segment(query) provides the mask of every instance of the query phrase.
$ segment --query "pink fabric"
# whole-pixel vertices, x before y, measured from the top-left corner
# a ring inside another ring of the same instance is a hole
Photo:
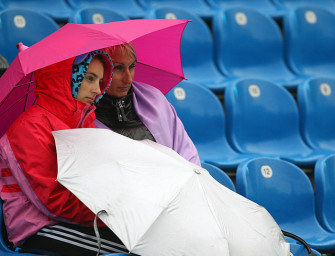
[[[185,27],[189,21],[185,20],[161,19],[139,19],[99,24],[67,24],[49,36],[28,48],[21,44],[18,46],[21,50],[7,70],[0,79],[0,137],[5,133],[8,128],[21,112],[29,108],[33,103],[32,92],[34,89],[34,79],[31,75],[33,71],[50,65],[94,50],[128,42],[133,42],[136,50],[138,61],[136,74],[134,80],[152,85],[160,90],[165,94],[184,78],[181,61],[180,48],[181,37]],[[20,86],[28,81],[33,81],[28,86]],[[66,45],[66,47],[58,47],[61,45]]]
[[[20,52],[9,67],[7,72],[0,78],[0,85],[6,84],[0,91],[0,103],[5,97],[18,83],[24,76],[38,69],[79,55],[90,51],[128,42],[133,42],[136,50],[139,63],[143,63],[149,70],[155,69],[159,71],[161,68],[162,72],[161,80],[172,75],[184,78],[181,64],[180,49],[180,42],[182,33],[188,21],[187,20],[159,19],[139,19],[99,24],[75,24],[69,23],[64,26],[49,36],[25,50]],[[59,45],[66,45],[66,47],[59,47]],[[170,85],[170,89],[174,86],[175,85]],[[158,84],[162,81],[156,81]]]
[[[14,186],[20,184],[20,188],[33,197],[36,197],[27,183],[22,181],[18,182],[14,176],[7,176],[3,177],[3,170],[8,168],[10,173],[22,174],[19,164],[18,164],[12,151],[6,135],[4,135],[0,140],[0,170],[1,168],[0,177],[0,195],[3,202],[3,209],[2,209],[9,240],[16,246],[20,246],[26,238],[36,233],[40,229],[46,225],[51,225],[57,222],[47,217],[49,216],[54,218],[56,216],[50,216],[50,214],[41,203],[37,199],[34,203],[39,206],[37,207],[30,201],[28,199],[22,191],[10,192],[5,190],[6,185]]]

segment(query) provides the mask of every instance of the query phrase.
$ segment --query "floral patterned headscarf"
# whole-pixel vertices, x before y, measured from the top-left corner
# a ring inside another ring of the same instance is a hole
[[[92,104],[96,104],[102,97],[110,86],[112,80],[113,64],[111,59],[107,53],[103,51],[99,50],[94,51],[77,56],[73,63],[72,69],[71,82],[71,90],[73,98],[76,98],[81,84],[87,72],[88,67],[92,59],[97,55],[102,55],[104,62],[104,72],[103,81],[101,87],[101,93],[95,100]]]

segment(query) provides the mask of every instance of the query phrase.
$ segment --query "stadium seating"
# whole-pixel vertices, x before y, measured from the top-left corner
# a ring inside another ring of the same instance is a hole
[[[146,9],[149,10],[153,8],[166,7],[171,7],[173,8],[180,7],[184,10],[192,13],[195,15],[199,15],[201,18],[206,19],[211,19],[215,12],[207,3],[206,0],[138,0],[141,6]]]
[[[238,193],[266,208],[282,229],[298,236],[305,240],[312,248],[321,252],[329,252],[335,250],[335,233],[329,232],[322,228],[317,220],[315,212],[315,199],[312,185],[307,175],[297,166],[284,160],[268,158],[258,158],[243,163],[238,166],[236,174],[236,185]]]
[[[335,78],[314,77],[301,84],[298,88],[297,99],[299,107],[301,127],[300,126],[303,137],[307,144],[313,148],[322,148],[335,151],[335,118],[334,114],[335,112]]]
[[[235,192],[236,192],[236,189],[234,184],[230,177],[222,170],[219,168],[213,165],[206,163],[201,163],[202,168],[206,169],[211,175],[214,179],[226,187]]]
[[[39,41],[50,34],[56,31],[59,27],[55,21],[49,17],[43,14],[33,11],[22,9],[6,9],[0,13],[0,36],[3,40],[0,40],[0,54],[4,56],[10,64],[16,56],[18,52],[16,45],[20,42],[27,46],[30,46],[35,43]]]
[[[298,244],[294,243],[290,243],[290,251],[293,255],[294,256],[311,256],[311,255],[303,245]],[[312,251],[315,255],[316,256],[320,256],[322,255],[318,252],[312,249]]]
[[[215,63],[214,54],[214,44],[212,35],[210,29],[203,19],[202,19],[197,15],[180,8],[168,7],[160,7],[148,12],[147,18],[164,19],[174,18],[175,19],[183,19],[192,20],[192,22],[188,23],[183,33],[181,45],[181,51],[183,68],[185,76],[188,79],[192,82],[198,83],[204,85],[214,91],[223,91],[227,82],[227,78],[220,72]]]
[[[304,7],[291,8],[284,17],[283,22],[283,29],[285,37],[285,54],[289,67],[297,74],[304,75],[334,77],[335,61],[335,51],[334,47],[335,41],[335,14],[328,10],[320,7],[302,6]]]
[[[50,1],[40,0],[1,0],[4,8],[23,8],[45,14],[57,21],[63,22],[67,22],[71,11],[72,11],[70,7],[67,5],[66,0],[54,0]]]
[[[283,87],[265,80],[255,79],[243,79],[237,82],[232,83],[225,89],[225,107],[227,123],[227,139],[236,151],[243,153],[254,153],[271,156],[276,156],[294,163],[298,165],[314,165],[317,160],[323,156],[330,153],[328,150],[318,149],[313,150],[306,145],[301,136],[299,128],[299,117],[297,105],[292,95]]]
[[[69,22],[79,24],[95,24],[106,23],[116,21],[120,21],[129,19],[130,18],[122,14],[111,9],[98,7],[85,7],[87,8],[83,8],[79,9],[72,14],[70,15]]]
[[[322,226],[326,229],[332,232],[335,232],[335,155],[334,154],[325,157],[317,161],[314,171],[315,190],[316,200],[316,214],[319,221]]]
[[[213,30],[215,42],[216,61],[220,69],[227,77],[256,78],[265,79],[274,82],[287,88],[296,88],[299,83],[306,78],[295,75],[291,72],[285,62],[284,55],[284,43],[280,29],[277,23],[270,17],[254,9],[245,7],[232,7],[224,9],[216,14],[213,20]]]
[[[75,10],[80,8],[89,7],[96,7],[112,9],[113,10],[121,13],[131,18],[142,18],[145,14],[145,10],[138,4],[136,0],[126,0],[128,1],[122,0],[93,0],[95,1],[87,0],[67,0],[68,4]]]
[[[331,10],[335,11],[335,2],[332,0],[323,0],[319,1],[313,0],[272,0],[275,5],[279,8],[288,10],[296,6],[301,6],[306,5],[311,6],[322,7]]]
[[[226,8],[238,6],[250,7],[256,9],[269,16],[275,19],[281,19],[284,13],[282,9],[273,4],[272,0],[252,0],[254,1],[246,0],[207,0],[207,1],[212,8]]]
[[[225,128],[225,118],[222,106],[216,95],[207,88],[197,84],[186,81],[180,83],[166,95],[167,98],[176,110],[179,117],[183,123],[188,134],[194,143],[198,151],[201,161],[212,164],[226,170],[233,169],[234,171],[238,164],[253,157],[255,155],[240,154],[234,151],[228,143],[226,139]]]

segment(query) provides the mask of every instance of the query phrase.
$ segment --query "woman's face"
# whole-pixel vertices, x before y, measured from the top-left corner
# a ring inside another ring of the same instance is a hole
[[[83,102],[87,104],[92,104],[98,95],[102,94],[101,93],[100,85],[101,85],[103,78],[104,71],[104,67],[102,63],[99,59],[95,58],[93,58],[90,63],[88,67],[87,72],[80,86],[76,99]]]
[[[112,57],[114,66],[112,80],[111,84],[107,92],[110,95],[114,97],[119,98],[126,96],[131,87],[135,72],[135,62],[136,62],[134,58],[125,53],[118,52],[113,58]]]

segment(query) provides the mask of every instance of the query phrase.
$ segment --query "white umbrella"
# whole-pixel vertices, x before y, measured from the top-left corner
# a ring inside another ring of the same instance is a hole
[[[263,256],[289,256],[289,245],[284,238],[279,227],[267,211],[262,207],[226,188],[214,180],[207,170],[189,162],[170,149],[150,141],[135,141],[106,129],[82,129],[84,128],[52,132],[56,142],[58,165],[58,175],[57,180],[71,191],[89,208],[96,214],[105,211],[99,217],[122,241],[131,253],[148,256],[152,255],[169,256],[202,256],[206,255],[217,256]]]

